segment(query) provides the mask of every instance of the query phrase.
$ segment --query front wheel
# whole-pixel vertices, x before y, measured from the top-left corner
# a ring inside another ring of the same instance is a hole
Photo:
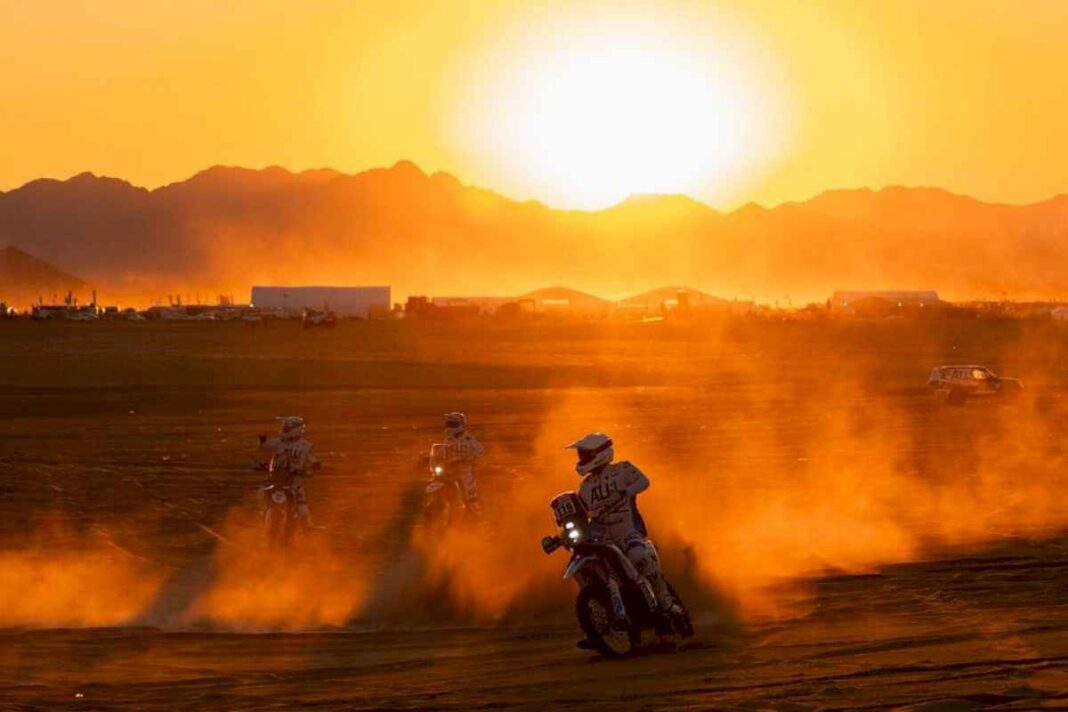
[[[608,588],[602,584],[595,584],[581,589],[576,604],[576,614],[581,627],[591,645],[606,657],[619,657],[628,654],[637,644],[635,631],[629,621],[624,621],[623,625],[618,625],[615,618]]]
[[[287,507],[269,506],[264,513],[264,532],[268,545],[274,548],[286,548],[289,543],[291,531],[290,517]]]
[[[423,514],[424,529],[430,533],[439,534],[450,528],[452,517],[452,507],[450,503],[439,491],[429,495],[424,505]]]

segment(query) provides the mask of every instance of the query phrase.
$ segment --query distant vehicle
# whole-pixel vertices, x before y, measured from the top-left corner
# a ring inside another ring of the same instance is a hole
[[[948,404],[959,405],[969,398],[1010,395],[1020,392],[1024,385],[1017,379],[998,376],[989,367],[978,365],[946,365],[934,367],[928,380],[928,387]]]
[[[302,323],[305,328],[317,326],[330,327],[336,326],[337,318],[334,312],[330,310],[326,310],[320,311],[306,308],[303,313]]]
[[[76,306],[72,303],[60,305],[33,305],[31,315],[34,320],[54,320],[87,321],[98,319],[99,315],[95,305]]]

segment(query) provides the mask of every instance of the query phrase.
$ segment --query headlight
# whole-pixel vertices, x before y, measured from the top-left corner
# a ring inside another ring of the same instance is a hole
[[[575,526],[575,525],[573,521],[567,521],[565,525],[565,529],[572,530]]]
[[[581,531],[572,527],[567,533],[568,537],[571,541],[576,542],[581,538]]]
[[[441,466],[434,466],[433,471],[435,475],[441,475],[443,471],[443,467]]]

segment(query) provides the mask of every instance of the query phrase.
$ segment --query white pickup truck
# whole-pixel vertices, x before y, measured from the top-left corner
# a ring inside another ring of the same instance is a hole
[[[947,403],[955,405],[960,404],[969,398],[991,396],[1001,396],[1018,393],[1023,389],[1022,383],[1017,379],[998,376],[989,367],[978,365],[942,365],[932,369],[927,385],[933,392]]]

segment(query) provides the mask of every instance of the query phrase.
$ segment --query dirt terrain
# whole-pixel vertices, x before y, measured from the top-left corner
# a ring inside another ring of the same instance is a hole
[[[1068,418],[1068,329],[1051,322],[787,322],[740,319],[700,324],[463,323],[350,323],[320,332],[291,323],[0,324],[0,708],[25,710],[436,709],[1067,709],[1068,696],[1068,505],[1063,498]],[[548,499],[578,484],[563,444],[592,429],[603,429],[654,481],[641,503],[670,575],[696,612],[698,635],[680,651],[651,650],[626,661],[606,661],[576,649],[570,584],[560,581],[565,555],[543,556],[537,540],[552,530]],[[316,528],[285,558],[263,551],[256,526],[257,436],[282,414],[302,414],[325,467],[308,485]],[[439,435],[442,412],[464,409],[488,452],[479,473],[488,516],[484,528],[426,542],[415,523],[425,471],[419,459]],[[933,364],[978,362],[1025,381],[1020,397],[951,407],[933,400],[922,387]]]

